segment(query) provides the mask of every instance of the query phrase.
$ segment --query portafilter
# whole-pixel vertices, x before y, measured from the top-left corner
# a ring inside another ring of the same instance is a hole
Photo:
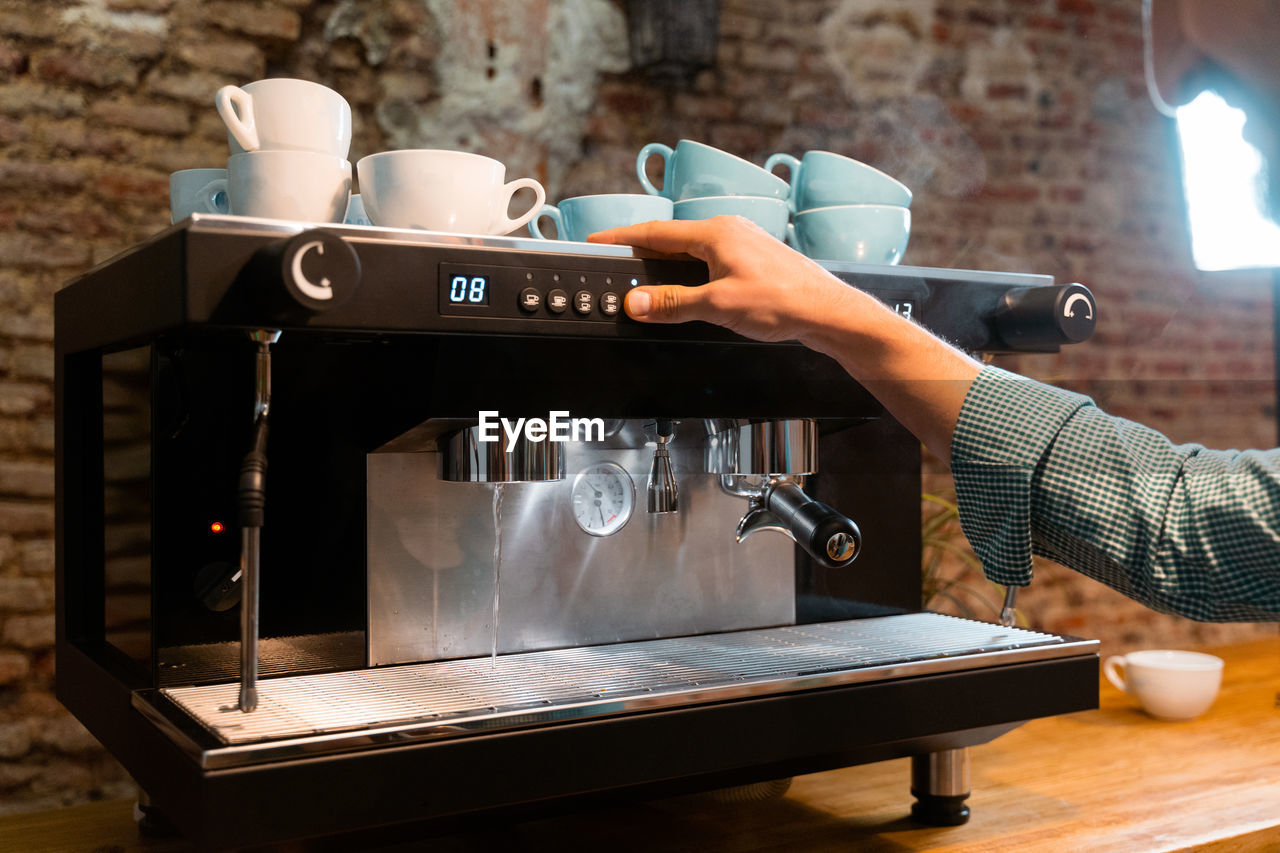
[[[708,420],[707,471],[720,476],[720,488],[728,494],[748,499],[748,509],[737,526],[736,539],[741,542],[760,530],[774,530],[792,539],[820,564],[829,568],[843,568],[855,559],[861,546],[861,532],[854,522],[836,510],[808,496],[803,489],[805,476],[817,473],[817,424],[811,419],[747,421]]]

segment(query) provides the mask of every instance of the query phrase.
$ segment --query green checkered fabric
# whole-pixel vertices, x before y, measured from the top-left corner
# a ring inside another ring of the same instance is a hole
[[[1032,581],[1032,554],[1044,556],[1096,579],[1157,610],[1204,621],[1280,621],[1280,451],[1217,451],[1195,444],[1175,445],[1154,430],[1102,412],[1090,398],[987,367],[980,373],[967,394],[953,438],[951,463],[964,531],[990,579],[1000,584],[1024,586]]]

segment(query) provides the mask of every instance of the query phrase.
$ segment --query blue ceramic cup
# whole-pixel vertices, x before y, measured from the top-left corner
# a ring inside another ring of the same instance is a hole
[[[550,239],[541,232],[538,224],[543,216],[554,222],[558,239],[584,243],[589,234],[613,228],[655,220],[672,219],[672,201],[664,197],[639,194],[601,194],[576,197],[563,200],[557,205],[543,205],[538,215],[527,224],[531,236],[540,239]]]
[[[356,193],[350,196],[343,222],[343,224],[369,226],[371,223],[365,210],[361,194]]]
[[[680,140],[674,150],[661,143],[649,143],[640,150],[636,163],[637,175],[646,192],[651,195],[660,195],[675,201],[712,196],[757,196],[786,199],[790,189],[787,183],[767,170],[736,156],[704,144],[688,140]],[[652,155],[660,155],[664,161],[663,188],[657,189],[646,174],[646,164]]]
[[[880,170],[854,159],[830,152],[816,150],[806,152],[801,160],[785,153],[777,153],[768,158],[764,167],[770,171],[778,164],[788,166],[792,190],[789,203],[793,212],[840,205],[875,204],[909,207],[913,195],[908,187]]]
[[[788,242],[804,254],[814,259],[890,265],[899,263],[907,245],[911,219],[909,209],[902,206],[880,205],[846,205],[812,209],[794,214],[792,223],[788,228]]]
[[[783,199],[746,196],[712,196],[674,202],[674,218],[678,220],[700,220],[722,215],[737,215],[752,221],[778,240],[785,240],[789,215],[787,203]]]

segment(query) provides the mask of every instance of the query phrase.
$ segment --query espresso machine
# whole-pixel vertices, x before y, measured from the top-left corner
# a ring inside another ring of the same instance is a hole
[[[1098,643],[922,611],[919,443],[833,361],[793,343],[757,343],[705,324],[639,325],[619,310],[628,288],[647,283],[705,284],[708,269],[696,260],[652,257],[626,247],[196,215],[83,275],[57,294],[57,696],[140,783],[142,814],[213,848],[408,826],[425,830],[473,815],[525,815],[549,807],[739,786],[896,757],[912,757],[912,813],[925,823],[956,824],[967,819],[968,749],[1033,718],[1097,707]],[[830,271],[971,352],[1052,351],[1090,335],[1097,310],[1086,288],[1035,275],[828,263]]]

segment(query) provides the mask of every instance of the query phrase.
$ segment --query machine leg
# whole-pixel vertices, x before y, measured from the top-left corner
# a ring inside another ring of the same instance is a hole
[[[970,793],[969,748],[960,748],[912,756],[912,770],[911,793],[917,798],[911,809],[913,818],[922,823],[937,826],[954,826],[966,823],[971,813],[965,802]]]
[[[179,833],[175,826],[161,810],[153,804],[146,791],[139,787],[137,801],[134,807],[134,819],[142,836],[161,838],[177,837]]]

